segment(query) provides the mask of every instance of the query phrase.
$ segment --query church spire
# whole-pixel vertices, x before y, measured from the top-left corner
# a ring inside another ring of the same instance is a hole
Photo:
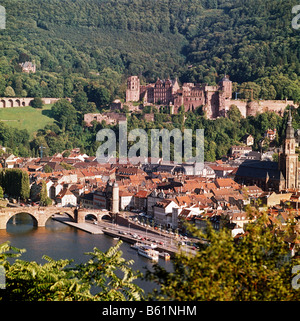
[[[294,129],[292,125],[292,121],[291,108],[289,110],[289,114],[288,119],[286,133],[286,139],[293,139],[294,137]]]

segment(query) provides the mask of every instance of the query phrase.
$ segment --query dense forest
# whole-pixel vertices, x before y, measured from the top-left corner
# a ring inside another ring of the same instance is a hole
[[[255,98],[284,98],[299,99],[300,47],[299,31],[291,28],[292,7],[297,4],[296,0],[148,0],[50,0],[46,2],[41,0],[4,0],[1,4],[6,8],[7,22],[7,29],[0,32],[1,49],[0,54],[0,96],[8,85],[12,86],[17,95],[66,97],[79,90],[83,82],[92,80],[108,89],[111,95],[124,97],[124,75],[140,75],[144,81],[153,81],[158,77],[162,78],[178,76],[181,81],[216,83],[224,73],[229,74],[234,82],[254,89]],[[28,59],[36,62],[38,73],[29,76],[20,73],[19,63]]]
[[[253,99],[290,99],[300,102],[300,31],[291,28],[292,7],[297,4],[295,0],[110,0],[4,0],[0,3],[6,8],[6,30],[0,30],[0,96],[57,97],[72,97],[72,103],[62,101],[52,108],[52,117],[57,120],[57,124],[41,128],[30,142],[28,132],[11,128],[4,124],[0,124],[0,143],[10,148],[16,154],[22,156],[37,156],[40,144],[46,146],[45,154],[50,154],[77,146],[93,155],[98,147],[95,137],[96,131],[106,126],[102,123],[87,129],[83,125],[83,115],[88,112],[103,111],[115,97],[123,99],[125,95],[126,77],[130,75],[139,75],[143,83],[153,81],[157,78],[176,77],[182,82],[202,82],[214,84],[227,73],[234,83],[233,90],[241,98],[249,99],[249,88],[253,89]],[[254,134],[257,143],[267,128],[277,128],[280,137],[285,124],[279,116],[268,114],[242,119],[233,112],[230,118],[209,121],[199,113],[188,114],[185,124],[181,115],[156,114],[154,123],[150,124],[144,121],[141,116],[128,117],[129,130],[138,126],[147,130],[155,126],[201,128],[206,128],[206,160],[212,160],[226,154],[231,144],[239,142],[246,133]],[[37,66],[37,72],[33,74],[22,73],[19,63],[32,60]],[[298,112],[294,111],[294,123],[297,128]]]

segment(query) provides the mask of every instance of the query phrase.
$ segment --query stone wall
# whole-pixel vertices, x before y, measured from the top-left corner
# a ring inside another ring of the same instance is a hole
[[[270,111],[274,112],[279,115],[282,116],[286,107],[289,105],[296,105],[290,100],[265,100],[253,101],[249,102],[241,100],[236,100],[232,99],[230,100],[226,100],[225,105],[225,110],[228,111],[231,105],[236,105],[237,107],[240,111],[243,117],[251,116],[255,116],[258,112],[259,113]]]
[[[22,98],[2,97],[0,99],[0,108],[22,107],[29,106],[30,106],[31,101],[35,99],[31,97]],[[62,98],[42,98],[43,105],[44,104],[52,104],[56,102]]]

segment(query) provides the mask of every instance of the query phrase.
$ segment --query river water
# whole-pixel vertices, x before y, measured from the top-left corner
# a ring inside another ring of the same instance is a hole
[[[117,245],[117,240],[103,234],[97,235],[93,235],[51,219],[46,222],[46,226],[37,228],[33,226],[33,222],[30,216],[26,214],[17,214],[8,222],[6,230],[0,230],[0,244],[6,241],[10,241],[12,246],[19,248],[26,249],[26,252],[21,255],[20,259],[31,261],[35,261],[42,264],[47,262],[41,258],[43,255],[47,255],[56,260],[61,259],[72,259],[77,263],[87,262],[88,257],[84,252],[92,252],[95,246],[102,251],[106,251],[112,246]],[[127,260],[134,259],[133,269],[143,272],[147,269],[151,269],[152,265],[151,261],[137,254],[136,250],[132,249],[128,243],[124,242],[119,249],[123,252],[123,257]],[[138,279],[134,282],[144,290],[146,294],[152,291],[156,286],[155,284],[147,281]],[[158,263],[169,270],[173,264],[160,259]]]

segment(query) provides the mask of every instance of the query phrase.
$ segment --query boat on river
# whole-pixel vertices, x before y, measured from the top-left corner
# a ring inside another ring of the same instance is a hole
[[[156,261],[156,263],[159,259],[159,252],[155,250],[150,246],[148,245],[143,245],[145,246],[140,246],[138,249],[138,254],[147,258],[153,261]]]
[[[167,261],[170,260],[170,254],[166,252],[160,252],[159,255],[161,257],[165,260]]]
[[[154,249],[158,246],[157,245],[153,243],[149,244],[142,243],[140,242],[136,242],[135,244],[131,245],[131,248],[138,250],[139,248],[145,246],[149,246],[153,249]]]

